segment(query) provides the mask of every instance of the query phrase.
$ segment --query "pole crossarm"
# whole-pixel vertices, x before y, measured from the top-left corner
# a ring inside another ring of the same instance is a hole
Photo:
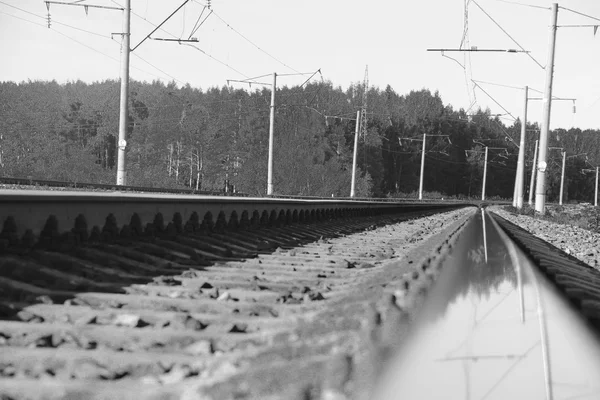
[[[485,48],[481,49],[477,48],[466,49],[448,48],[444,49],[441,48],[437,49],[427,49],[428,52],[492,52],[515,53],[529,53],[531,52],[526,50],[508,49],[497,49]]]
[[[423,139],[406,138],[405,138],[399,138],[399,141],[403,140],[414,141],[423,141]]]
[[[98,5],[86,4],[70,3],[54,1],[45,1],[46,5],[52,4],[63,5],[74,6],[78,6],[86,8],[94,8],[107,9],[124,11],[125,9],[126,8],[118,7],[106,6]]]
[[[589,28],[589,27],[596,28],[600,25],[597,24],[589,24],[585,25],[557,25],[557,28],[580,28],[584,27]]]
[[[525,51],[525,50],[522,45],[513,38],[495,19],[487,12],[474,0],[470,0],[474,4],[497,26],[502,32],[512,40],[514,44],[515,44],[522,50],[526,53],[528,57],[532,59],[540,68],[545,69],[545,67],[540,64],[529,52]]]
[[[568,101],[575,101],[578,99],[574,98],[564,98],[552,97],[553,102],[554,100],[561,101],[559,100]],[[543,100],[543,98],[541,97],[529,97],[528,100]]]
[[[150,37],[151,40],[163,41],[176,42],[182,43],[187,42],[199,42],[197,38],[186,39],[182,39],[164,38],[154,38]]]
[[[411,138],[397,138],[400,140],[417,141],[423,141],[423,139]],[[427,137],[448,137],[451,135],[433,135],[427,134]]]
[[[267,86],[272,86],[272,84],[270,83],[256,81],[242,80],[227,79],[227,84],[228,86],[230,82],[245,83],[250,84],[248,85],[255,84]]]

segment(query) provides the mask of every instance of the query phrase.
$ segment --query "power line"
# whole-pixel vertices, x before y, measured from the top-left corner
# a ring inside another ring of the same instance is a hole
[[[262,115],[266,114],[270,111],[264,109],[263,105],[256,104],[252,106],[246,106],[244,111],[237,111],[230,113],[214,113],[209,110],[206,111],[206,118],[211,120],[226,121],[237,119],[241,116]],[[144,124],[156,126],[163,126],[176,123],[180,121],[182,117],[174,118],[150,118],[143,120],[137,122],[140,124]],[[147,107],[131,107],[131,109],[141,109],[158,110],[173,107],[182,107],[194,105],[203,105],[227,102],[238,102],[237,98],[236,100],[225,100],[206,103],[183,103],[180,105],[175,105]],[[94,122],[86,124],[77,124],[77,128],[99,128],[107,125],[101,122]],[[40,114],[55,115],[55,112],[45,111],[36,111],[38,112],[27,111],[25,115],[36,114]],[[27,130],[21,129],[18,132],[34,132],[40,129],[33,127]],[[63,126],[57,129],[68,129],[68,126]],[[70,124],[66,121],[60,120],[59,122]],[[10,114],[0,114],[5,116]],[[282,105],[287,106],[287,104]]]
[[[33,21],[11,14],[5,12],[0,10],[0,13],[4,14],[23,21],[36,25],[40,26],[41,27],[46,28],[46,25],[43,25]]]
[[[593,20],[600,21],[600,18],[595,17],[578,11],[561,6],[559,6],[560,8],[565,10],[576,14],[582,16],[593,19]]]
[[[70,40],[104,56],[114,61],[121,62],[118,58],[112,56],[94,48],[67,35],[53,28],[48,28]],[[138,55],[135,56],[141,60],[165,75],[181,83],[185,83],[180,80],[160,69]],[[107,36],[102,35],[65,24],[54,21],[56,23],[74,29],[98,36],[110,40],[112,40]],[[3,14],[46,28],[47,26],[10,14],[3,12]],[[31,15],[44,19],[44,17],[28,11],[10,5],[0,1],[0,3],[5,4]],[[161,78],[161,76],[137,67],[132,67],[137,70],[159,78]]]
[[[110,37],[106,35],[104,35],[94,32],[83,29],[67,24],[54,20],[51,21],[54,23],[60,25],[65,26],[69,28],[81,31],[86,33],[104,38],[110,39]],[[0,3],[18,10],[36,17],[46,20],[46,18],[42,16],[28,11],[10,4],[0,1]],[[47,26],[41,25],[45,28]],[[12,14],[8,14],[6,15],[10,15]]]
[[[441,56],[449,59],[457,63],[465,72],[465,79],[467,79],[467,72],[466,67],[462,64],[456,59],[449,56],[445,55],[443,51],[441,52]],[[470,101],[470,96],[469,99]]]
[[[65,120],[59,120],[58,122],[63,123],[60,125],[56,124],[55,126],[43,127],[40,129],[35,127],[31,127],[27,129],[18,129],[15,131],[22,134],[26,133],[30,134],[31,133],[42,132],[46,127],[50,132],[50,128],[57,132],[68,132],[71,128],[85,129],[89,129],[106,127],[109,125],[101,123],[79,124],[71,126],[69,122]],[[136,121],[137,126],[163,127],[161,128],[171,127],[173,128],[177,126],[182,119],[178,116],[177,118],[157,119],[148,119]],[[248,111],[236,114],[227,114],[217,115],[219,122],[225,122],[233,120],[237,120],[240,116],[247,116],[252,113],[259,117],[268,114],[269,110],[258,110],[250,112]]]
[[[500,2],[505,3],[522,6],[527,7],[539,9],[550,10],[552,9],[550,7],[546,7],[528,4],[517,2],[505,0],[494,0]]]
[[[160,29],[163,24],[164,24],[172,17],[183,7],[191,0],[186,0],[176,9],[153,30],[136,45],[129,51],[133,52],[157,30]]]
[[[237,103],[243,99],[239,98],[238,99],[224,100],[205,102],[173,104],[158,106],[131,106],[130,109],[133,110],[141,109],[154,110],[159,112],[166,109],[171,108],[202,106],[208,106],[226,103]],[[215,113],[209,112],[211,116],[220,116],[237,115],[247,113],[247,111],[260,110],[264,108],[265,104],[256,104],[260,100],[255,98],[253,104],[245,104],[246,111],[242,112],[237,111],[234,113]],[[33,111],[27,110],[26,115],[38,115],[42,114],[51,115],[56,114],[51,111]],[[0,117],[10,115],[7,113],[0,113]],[[94,126],[97,124],[88,124],[86,125],[79,125],[82,126]],[[305,107],[305,105],[287,105],[290,106],[298,106]],[[317,91],[304,92],[310,94],[317,92]],[[347,115],[354,114],[352,113],[339,115],[341,116]],[[40,26],[46,28],[45,24]],[[251,98],[247,99],[251,101]],[[330,114],[329,117],[333,117]],[[11,16],[10,14],[6,14]]]
[[[159,68],[154,65],[137,54],[136,53],[132,53],[133,55],[145,63],[159,71],[165,75],[180,83],[185,85],[186,82],[182,81],[171,75]],[[158,77],[160,76],[153,74],[154,75]]]
[[[489,14],[474,0],[470,0],[496,25],[503,33],[504,33],[529,57],[537,64],[540,68],[545,69],[545,67],[541,65],[538,61],[517,42],[503,27]]]
[[[119,62],[120,60],[96,49],[71,37],[53,28],[48,28],[51,30],[65,37],[70,40],[75,42],[91,50],[107,57],[115,61]],[[46,28],[46,26],[33,21],[28,20],[14,15],[3,12],[2,13],[24,21]],[[28,12],[28,13],[39,17],[38,15]],[[2,2],[0,2],[0,3],[7,4]]]
[[[516,122],[517,118],[515,117],[504,107],[494,98],[478,84],[476,83],[474,84],[482,91],[493,101],[506,112],[506,114],[511,116]]]
[[[474,82],[491,85],[491,86],[495,86],[508,88],[521,90],[525,89],[522,87],[515,86],[509,85],[496,83],[484,81],[476,80],[471,80]],[[530,88],[528,89],[532,90],[534,89]]]
[[[315,72],[306,72],[302,73],[298,72],[296,73],[280,74],[276,75],[280,77],[287,76],[292,76],[307,75],[311,75],[311,77],[315,75],[318,71],[319,72],[321,71],[319,70]],[[310,81],[310,78],[309,79]]]
[[[197,20],[189,35],[188,39],[190,39],[204,23],[210,16],[213,12],[212,8],[208,15],[200,22],[201,19],[207,7],[205,5]]]
[[[216,58],[200,48],[194,45],[189,44],[185,43],[182,43],[182,45],[188,46],[193,48],[210,58],[226,67],[239,74],[245,77],[246,78],[250,78],[245,74],[241,72],[235,68],[224,62]]]
[[[309,78],[304,81],[301,85],[297,87],[280,102],[285,103],[289,98],[295,94],[297,94],[298,91],[302,89],[304,85],[310,81],[317,73],[321,74],[321,70],[319,68],[318,70],[311,74]],[[303,75],[305,74],[303,73],[297,73]]]
[[[249,43],[265,54],[285,67],[297,73],[300,72],[291,67],[268,52],[253,42],[244,35],[234,28],[222,18],[218,14],[211,10],[214,15],[224,24],[233,31]]]
[[[235,68],[224,62],[218,59],[197,46],[185,43],[180,43],[181,45],[185,45],[193,48],[202,53],[208,57],[224,66],[237,73],[247,78],[250,78],[246,75]],[[145,21],[153,26],[158,30],[162,31],[167,34],[174,38],[177,38],[177,36],[150,21],[138,14],[132,11],[135,16]],[[110,0],[115,4],[119,5],[119,3],[113,0]]]

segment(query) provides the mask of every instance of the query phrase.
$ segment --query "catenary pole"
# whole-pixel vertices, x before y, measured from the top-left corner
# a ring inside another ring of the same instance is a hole
[[[559,201],[559,205],[563,205],[563,200],[564,180],[565,175],[566,157],[566,151],[562,151],[562,166],[561,177],[560,190]]]
[[[119,132],[118,139],[117,174],[117,185],[127,185],[126,162],[126,157],[128,110],[129,74],[130,38],[130,17],[131,13],[130,0],[125,0],[124,21],[124,31],[122,35],[122,54],[121,75],[120,98]]]
[[[421,161],[420,174],[419,195],[419,200],[422,200],[423,194],[423,189],[424,169],[425,159],[426,139],[426,133],[424,133],[423,136],[422,154]]]
[[[486,200],[485,199],[486,180],[487,176],[487,170],[488,152],[488,148],[486,145],[485,149],[485,153],[484,170],[482,188],[482,201]]]
[[[533,160],[531,176],[529,192],[529,198],[528,200],[529,206],[533,206],[533,195],[535,188],[536,167],[538,150],[538,140],[536,140],[534,150],[534,156]]]
[[[361,112],[360,109],[357,113],[355,131],[353,155],[352,176],[350,197],[355,197],[356,174],[357,162],[358,142],[360,127],[360,116]]]
[[[546,184],[545,186],[546,175],[549,127],[551,111],[552,88],[557,25],[558,7],[558,3],[552,3],[552,11],[548,55],[545,69],[546,71],[545,85],[543,99],[543,113],[539,143],[539,149],[537,169],[537,178],[535,206],[535,211],[544,214],[545,210],[546,192],[545,194]]]
[[[518,159],[517,184],[517,188],[516,205],[517,209],[521,209],[523,205],[524,190],[525,170],[525,145],[526,141],[528,102],[528,86],[525,86],[524,91],[524,105],[521,132],[519,152]]]
[[[276,81],[277,74],[273,72],[273,80],[271,98],[270,113],[269,136],[268,163],[268,170],[267,195],[273,195],[273,155],[274,133],[275,111],[275,103]]]
[[[596,194],[594,196],[594,206],[597,207],[598,207],[598,167],[596,167]]]

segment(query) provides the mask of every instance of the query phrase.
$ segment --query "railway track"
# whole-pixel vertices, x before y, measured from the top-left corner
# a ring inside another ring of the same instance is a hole
[[[14,177],[0,177],[0,185],[4,185],[13,188],[48,188],[72,190],[77,189],[90,191],[91,190],[112,191],[117,190],[127,192],[152,193],[192,194],[200,195],[231,196],[239,196],[246,197],[248,194],[240,193],[227,193],[223,191],[210,191],[180,188],[161,188],[151,187],[129,186],[81,182],[75,182],[48,180],[43,180],[30,178]]]
[[[368,318],[384,282],[398,279],[400,273],[382,265],[406,256],[396,246],[409,247],[432,228],[409,220],[462,207],[454,204],[394,204],[377,202],[243,199],[187,196],[44,192],[37,193],[14,191],[0,197],[2,222],[0,268],[1,301],[0,344],[0,392],[7,398],[82,398],[97,399],[162,398],[228,398],[232,396],[260,398],[277,397],[288,391],[319,391],[329,366],[332,350],[351,355],[359,340],[357,334]],[[395,234],[394,225],[404,221],[407,228]],[[454,211],[453,219],[464,220],[465,211]],[[280,368],[293,360],[293,367]]]
[[[600,349],[598,317],[600,309],[597,299],[600,272],[570,256],[496,215],[482,210],[480,214],[472,218],[465,227],[451,254],[445,260],[434,288],[421,309],[412,331],[379,383],[374,399],[417,398],[437,399],[452,398],[503,399],[510,398],[561,399],[600,399],[600,385],[596,379],[600,374]]]
[[[544,282],[544,295],[576,329],[567,331],[590,348],[589,355],[595,357],[600,274],[496,216],[482,218],[478,209],[460,204],[402,203],[331,200],[225,198],[197,196],[5,191],[0,198],[0,288],[0,393],[3,399],[250,399],[369,398],[387,385],[385,377],[400,383],[402,367],[393,356],[410,346],[424,321],[440,319],[457,297],[468,296],[476,287],[494,295],[506,280],[513,285],[515,263],[529,271],[524,286],[528,287],[527,303],[534,302],[533,282]],[[411,378],[426,399],[430,384]],[[555,325],[550,328],[551,344],[564,343],[553,338]],[[593,357],[585,365],[596,371]],[[439,331],[452,332],[453,323]],[[540,267],[525,264],[536,259]],[[401,360],[419,358],[413,354]]]

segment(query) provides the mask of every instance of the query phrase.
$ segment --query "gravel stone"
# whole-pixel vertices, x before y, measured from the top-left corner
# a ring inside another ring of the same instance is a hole
[[[537,237],[546,241],[565,252],[596,269],[600,271],[600,255],[598,252],[597,246],[600,241],[600,234],[595,233],[575,226],[566,225],[538,219],[529,216],[513,214],[502,209],[498,206],[490,207],[491,211],[526,230]]]

